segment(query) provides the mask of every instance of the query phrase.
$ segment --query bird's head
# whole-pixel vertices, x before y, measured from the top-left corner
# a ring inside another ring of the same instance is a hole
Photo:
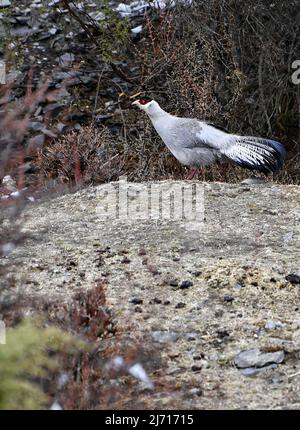
[[[142,96],[133,102],[132,105],[134,105],[138,107],[142,110],[146,112],[149,116],[153,116],[159,111],[161,111],[161,109],[158,103],[154,100],[147,96]]]

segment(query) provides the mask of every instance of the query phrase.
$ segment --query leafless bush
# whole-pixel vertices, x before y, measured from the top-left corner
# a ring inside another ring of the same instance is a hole
[[[35,148],[22,145],[25,136],[28,131],[28,126],[31,116],[39,103],[43,101],[49,84],[48,80],[42,81],[34,91],[32,87],[31,76],[29,77],[26,94],[19,99],[10,102],[10,88],[4,86],[0,93],[0,104],[1,108],[0,113],[0,178],[2,179],[4,175],[15,171],[16,167],[24,161],[24,157],[34,150]],[[19,170],[18,184],[21,188],[23,184],[22,170]]]
[[[97,183],[112,180],[116,178],[122,167],[121,156],[121,146],[117,139],[112,136],[107,129],[98,129],[92,125],[83,127],[79,132],[71,132],[48,146],[39,153],[36,164],[42,178],[44,178],[45,183],[51,179],[56,179],[60,182],[67,182],[71,184],[80,184]]]
[[[17,220],[25,206],[26,200],[21,193],[25,185],[24,170],[19,168],[24,162],[25,157],[34,151],[34,147],[24,147],[23,142],[24,138],[28,130],[28,125],[32,114],[38,105],[43,99],[48,87],[48,81],[41,82],[35,90],[32,89],[31,80],[31,76],[29,76],[28,85],[25,95],[16,101],[10,102],[10,88],[6,86],[1,87],[0,92],[0,200],[0,256],[9,254],[19,242],[23,239],[24,235],[21,233],[20,226]],[[9,176],[9,183],[5,184],[1,183],[5,175],[13,175],[14,179]]]
[[[93,124],[84,127],[78,132],[73,131],[56,141],[51,143],[40,152],[36,162],[37,174],[39,183],[43,182],[45,187],[51,181],[73,185],[97,184],[117,180],[122,175],[127,175],[128,179],[134,181],[151,180],[159,178],[165,178],[169,171],[177,172],[182,169],[170,155],[161,142],[157,138],[153,137],[151,127],[145,123],[143,134],[138,133],[135,124],[128,122],[128,126],[133,125],[126,134],[126,139],[121,134],[117,136],[111,133],[108,128],[98,128]]]

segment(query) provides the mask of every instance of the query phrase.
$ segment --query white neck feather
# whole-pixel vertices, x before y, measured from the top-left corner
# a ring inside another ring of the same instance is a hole
[[[163,110],[156,101],[152,100],[154,101],[150,102],[148,106],[146,107],[145,112],[147,113],[151,120],[154,120],[165,116],[169,116],[170,114]]]

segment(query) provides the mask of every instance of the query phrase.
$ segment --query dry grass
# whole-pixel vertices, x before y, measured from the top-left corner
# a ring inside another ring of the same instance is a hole
[[[45,184],[50,180],[56,179],[59,183],[82,184],[97,183],[117,179],[122,169],[122,163],[121,159],[122,147],[119,140],[110,134],[107,129],[98,129],[92,125],[82,128],[78,133],[74,131],[46,147],[40,152],[36,161],[36,166]]]

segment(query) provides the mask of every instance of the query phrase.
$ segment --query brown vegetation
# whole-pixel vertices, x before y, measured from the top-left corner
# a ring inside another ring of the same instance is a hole
[[[178,115],[202,118],[223,126],[232,132],[274,138],[284,143],[289,152],[285,167],[275,180],[286,183],[299,183],[299,88],[291,82],[291,64],[300,51],[295,15],[297,11],[292,4],[276,1],[270,6],[256,0],[246,4],[236,0],[216,2],[197,1],[189,8],[181,7],[148,12],[145,16],[145,32],[138,42],[131,42],[122,56],[131,66],[139,68],[139,74],[128,84],[126,79],[116,91],[134,92],[138,90],[148,93],[158,100],[165,109]],[[122,171],[137,180],[159,179],[169,177],[182,178],[186,171],[166,151],[149,124],[140,112],[130,112],[126,97],[118,99],[123,109],[121,121],[123,125],[119,136],[124,155]],[[222,180],[235,182],[249,176],[249,172],[229,167],[223,170],[215,166],[205,171],[205,180]],[[66,138],[67,146],[75,135]],[[102,179],[100,175],[92,180],[97,182]],[[120,119],[118,113],[114,115],[117,123]],[[115,175],[108,175],[105,180],[109,180]],[[95,137],[100,134],[95,130]],[[44,153],[49,155],[49,149]]]

